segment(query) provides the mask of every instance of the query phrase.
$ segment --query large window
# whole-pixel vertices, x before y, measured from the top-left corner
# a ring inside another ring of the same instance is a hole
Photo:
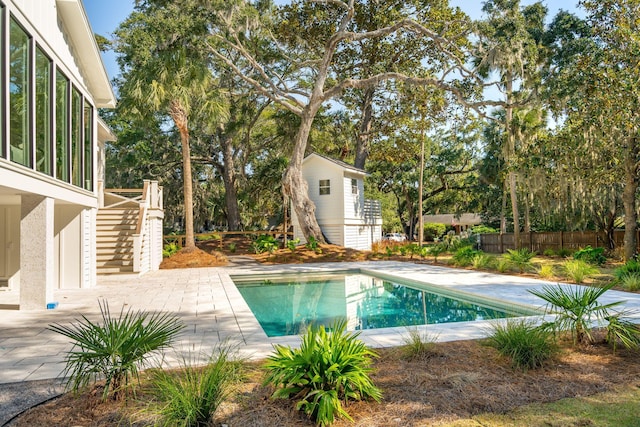
[[[330,193],[330,180],[319,180],[319,195],[329,195]]]
[[[51,147],[52,138],[51,125],[51,73],[52,67],[51,60],[42,52],[40,48],[36,48],[35,55],[36,105],[35,123],[36,149],[35,156],[36,170],[51,175],[52,173],[52,166],[51,162],[52,158]]]
[[[74,87],[72,90],[71,105],[71,166],[72,184],[82,187],[83,174],[82,163],[83,146],[82,135],[82,98],[78,90]]]
[[[56,76],[56,177],[61,180],[68,182],[70,177],[69,172],[69,129],[68,125],[69,121],[69,95],[70,81],[57,69]]]
[[[92,127],[93,109],[92,107],[85,99],[84,104],[84,177],[84,188],[88,190],[93,190],[93,173],[92,175],[93,167],[93,125]]]
[[[30,73],[30,38],[20,25],[11,17],[10,22],[9,67],[9,109],[10,159],[17,163],[31,167],[30,112],[31,108]]]

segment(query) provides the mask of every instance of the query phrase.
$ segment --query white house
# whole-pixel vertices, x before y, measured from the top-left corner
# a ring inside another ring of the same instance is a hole
[[[104,198],[100,192],[104,171],[104,141],[114,138],[107,127],[98,117],[97,108],[114,108],[115,98],[81,0],[0,0],[1,60],[0,114],[2,121],[0,136],[0,308],[41,309],[54,307],[53,290],[61,288],[84,288],[94,286],[96,279],[97,226],[96,219],[99,205]]]
[[[302,174],[308,185],[310,199],[316,204],[316,218],[326,239],[332,244],[360,250],[370,250],[373,243],[382,239],[382,222],[381,209],[379,201],[364,199],[364,177],[367,175],[365,171],[338,160],[331,159],[314,153],[303,159]],[[305,242],[295,212],[292,212],[292,221],[294,233],[294,238],[298,238]]]

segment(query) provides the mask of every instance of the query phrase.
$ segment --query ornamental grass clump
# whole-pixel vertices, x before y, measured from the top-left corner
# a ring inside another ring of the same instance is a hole
[[[105,379],[105,385],[102,397],[105,401],[110,395],[115,401],[125,397],[131,386],[131,379],[138,379],[138,371],[140,367],[145,366],[155,353],[168,347],[185,325],[177,316],[166,313],[148,313],[143,311],[121,310],[119,315],[115,317],[111,315],[108,304],[106,301],[99,303],[102,319],[102,323],[95,323],[85,317],[70,325],[53,324],[47,328],[71,339],[74,345],[65,358],[66,365],[61,376],[66,377],[66,386],[74,392],[78,392],[99,379]]]
[[[437,339],[437,335],[429,334],[426,330],[420,331],[416,326],[407,330],[407,336],[403,337],[404,345],[401,349],[403,357],[408,360],[425,359],[432,355],[434,351]]]
[[[552,338],[552,333],[550,330],[537,327],[530,322],[522,320],[509,320],[505,323],[495,323],[492,327],[492,334],[487,338],[486,344],[496,349],[503,356],[510,358],[513,367],[524,371],[541,367],[549,359],[556,354],[558,349]]]
[[[371,398],[379,402],[381,398],[381,392],[373,383],[369,375],[371,371],[371,358],[378,356],[358,338],[359,333],[346,333],[346,320],[335,321],[330,332],[323,326],[311,326],[302,338],[301,347],[297,349],[281,345],[274,345],[275,353],[268,357],[265,367],[267,374],[264,384],[271,384],[277,388],[272,397],[277,398],[286,398],[295,397],[298,401],[295,409],[302,410],[320,426],[327,426],[333,423],[338,416],[352,420],[343,407],[341,402]]]
[[[564,263],[563,268],[565,272],[567,277],[577,284],[583,283],[586,279],[599,273],[598,268],[582,260],[576,259],[572,259],[574,260],[569,260]]]
[[[186,427],[209,425],[215,412],[223,401],[228,395],[231,386],[240,376],[240,362],[232,360],[229,347],[224,345],[215,351],[204,367],[197,366],[197,361],[183,358],[180,369],[171,371],[157,370],[153,372],[151,392],[155,399],[152,411],[160,415],[162,425]]]

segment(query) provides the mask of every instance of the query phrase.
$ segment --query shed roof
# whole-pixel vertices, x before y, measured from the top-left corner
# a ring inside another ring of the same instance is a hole
[[[339,160],[335,159],[316,153],[311,153],[303,159],[303,164],[310,159],[316,157],[324,160],[334,164],[345,170],[364,176],[368,175],[366,171],[344,162]]]

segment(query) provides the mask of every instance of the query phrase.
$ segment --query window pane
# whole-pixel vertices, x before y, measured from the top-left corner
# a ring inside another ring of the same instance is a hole
[[[319,195],[329,195],[330,193],[330,180],[319,180]]]
[[[51,62],[41,50],[37,47],[35,56],[36,66],[36,115],[35,119],[36,133],[36,151],[35,156],[36,166],[36,170],[51,175],[52,171],[51,164]]]
[[[71,166],[72,184],[82,187],[82,181],[83,175],[81,158],[82,154],[82,142],[81,138],[82,124],[82,111],[81,96],[77,89],[73,88],[72,92],[71,109]]]
[[[26,166],[31,166],[30,134],[30,92],[29,88],[30,74],[29,64],[30,60],[30,42],[29,37],[13,18],[10,21],[9,65],[10,69],[9,99],[10,111],[10,160]]]
[[[69,80],[57,69],[56,76],[56,177],[61,180],[69,182],[69,150],[68,146],[69,140],[68,122],[69,88]]]
[[[92,106],[85,101],[84,108],[84,188],[93,191],[93,173],[92,175],[93,167],[93,124],[92,120],[93,112]]]

